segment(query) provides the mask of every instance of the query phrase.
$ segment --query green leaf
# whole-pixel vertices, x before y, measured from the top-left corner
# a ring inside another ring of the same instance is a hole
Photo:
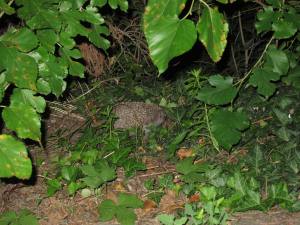
[[[176,171],[180,173],[188,176],[192,174],[193,173],[203,173],[208,170],[210,169],[208,165],[206,163],[202,163],[194,164],[194,159],[190,157],[188,158],[187,158],[178,162],[176,165]]]
[[[7,14],[10,15],[14,14],[15,13],[15,9],[6,3],[5,0],[0,0],[0,12],[2,11]]]
[[[47,180],[47,193],[48,197],[50,197],[54,195],[57,191],[61,190],[62,186],[60,182],[58,181],[60,180],[54,179],[50,180]]]
[[[101,8],[102,7],[107,4],[107,0],[91,0],[91,3],[89,3],[93,6],[97,6]]]
[[[95,166],[90,165],[86,165],[82,166],[82,172],[88,177],[86,177],[82,179],[86,184],[87,185],[93,188],[98,188],[98,187],[106,182],[113,180],[116,176],[115,169],[111,168],[107,163],[108,162],[102,162]]]
[[[212,75],[214,76],[210,76],[208,80],[211,86],[214,86],[212,87],[205,87],[200,89],[200,93],[195,97],[199,100],[203,101],[208,104],[221,105],[223,105],[229,103],[235,98],[237,94],[237,89],[232,85],[233,81],[232,77],[228,77],[224,78],[220,75]]]
[[[157,216],[158,219],[162,224],[167,225],[173,225],[174,223],[174,219],[176,218],[172,215],[164,214],[160,214],[162,215]]]
[[[9,85],[6,80],[6,77],[4,73],[1,73],[0,76],[0,101],[1,103],[4,96],[5,92],[5,91]]]
[[[249,125],[249,121],[247,117],[244,113],[240,112],[233,112],[225,110],[216,110],[211,116],[210,118],[211,130],[214,137],[217,140],[218,144],[226,149],[229,149],[234,145],[238,143],[241,137],[241,131],[245,130]]]
[[[40,132],[41,124],[40,117],[38,114],[31,106],[23,104],[14,104],[7,107],[5,107],[2,113],[3,120],[4,120],[7,127],[8,128],[16,132],[19,138],[25,138],[23,139],[29,138],[36,141],[40,141],[41,137],[41,130]]]
[[[271,81],[277,81],[280,79],[281,75],[267,69],[255,68],[249,80],[249,84],[257,88],[258,93],[268,98],[273,95],[276,89],[276,85]]]
[[[32,50],[37,47],[38,43],[37,37],[35,35],[32,31],[27,28],[22,28],[18,30],[16,29],[9,29],[5,34],[0,37],[0,41],[1,41],[8,47],[14,47],[19,50],[23,52],[28,52]]]
[[[58,12],[55,11],[48,8],[48,9],[41,6],[36,12],[36,13],[34,16],[27,20],[27,24],[30,28],[34,30],[34,29],[39,30],[43,29],[47,29],[51,28],[58,32],[60,31],[62,22],[59,16]],[[25,4],[26,6],[29,4]],[[35,9],[30,9],[33,10]]]
[[[243,195],[246,195],[247,187],[247,185],[245,179],[240,173],[241,172],[236,172],[235,171],[234,176],[229,177],[227,184],[229,187],[234,189]]]
[[[280,76],[285,75],[286,75],[289,69],[290,64],[289,61],[287,54],[283,51],[279,49],[275,49],[277,48],[274,46],[270,46],[267,52],[265,68],[267,68],[272,71],[279,74]]]
[[[282,139],[282,140],[287,142],[290,141],[292,134],[290,129],[289,131],[289,129],[285,127],[281,127],[280,129],[275,132],[278,137]]]
[[[20,225],[26,224],[35,225],[39,225],[38,219],[37,219],[35,215],[32,214],[29,210],[23,209],[22,209],[19,214],[19,218],[18,223]]]
[[[61,170],[61,172],[62,178],[69,182],[74,181],[75,181],[78,175],[78,171],[79,172],[77,167],[69,166],[64,166]]]
[[[10,48],[2,47],[0,41],[0,66],[4,67],[6,70],[6,80],[15,84],[17,87],[22,88],[30,89],[31,90],[36,91],[36,82],[38,70],[38,68],[37,64],[33,58],[25,54],[19,52],[14,48]]]
[[[197,35],[194,23],[190,20],[185,19],[181,21],[178,17],[182,9],[182,3],[184,7],[185,1],[176,0],[178,1],[172,3],[173,5],[168,8],[168,7],[171,2],[165,1],[151,0],[153,1],[149,1],[144,14],[144,30],[150,51],[150,55],[154,63],[157,67],[160,74],[164,72],[167,68],[168,64],[171,59],[184,53],[191,49],[195,42],[197,37]]]
[[[42,94],[47,95],[51,93],[51,88],[49,83],[42,78],[39,78],[37,81],[37,92]]]
[[[284,39],[292,37],[297,31],[297,27],[292,23],[284,20],[282,21],[276,21],[276,22],[272,24],[272,29],[274,32],[274,37],[277,39]]]
[[[16,88],[13,90],[13,94],[12,94],[10,99],[11,101],[11,106],[17,106],[21,104],[27,105],[32,107],[39,113],[43,113],[45,110],[46,106],[46,102],[44,98],[40,96],[34,96],[36,93],[32,91],[27,89],[22,89]]]
[[[17,214],[13,211],[8,211],[4,212],[4,213],[0,215],[0,225],[10,225],[10,224],[15,222],[18,218]]]
[[[223,15],[219,12],[217,8],[212,9],[212,8],[205,7],[197,25],[198,35],[199,33],[199,39],[205,47],[210,57],[214,62],[218,62],[221,58],[227,44],[228,24],[225,19]]]
[[[213,186],[205,186],[200,188],[201,194],[202,197],[204,198],[203,201],[214,201],[217,195],[217,192],[215,187]]]
[[[182,225],[187,224],[185,223],[189,220],[188,219],[187,217],[182,217],[178,219],[177,218],[174,222],[174,225]]]
[[[121,225],[134,225],[135,223],[136,218],[136,214],[134,213],[133,209],[127,208],[123,206],[118,206],[117,209],[116,213],[116,217],[118,221]]]
[[[38,30],[37,32],[37,36],[42,46],[47,49],[50,53],[54,54],[55,50],[55,46],[56,44],[59,40],[58,35],[53,31],[55,30],[49,29],[46,29],[42,30]]]
[[[24,144],[11,136],[3,134],[4,135],[0,135],[0,177],[10,177],[14,176],[20,179],[29,179],[31,175],[32,171],[32,167],[30,158],[28,156],[27,151]]]
[[[124,193],[120,193],[118,197],[118,201],[120,206],[122,206],[132,208],[139,208],[143,207],[143,201],[141,200],[135,195],[128,194]]]
[[[257,13],[257,20],[258,20],[255,25],[256,29],[258,33],[270,31],[272,30],[272,27],[273,21],[278,21],[281,15],[279,12],[275,11],[274,11],[272,7],[265,7],[264,10]]]
[[[196,40],[196,30],[193,22],[189,20],[180,20],[176,17],[168,17],[161,21],[156,23],[150,23],[144,25],[145,29],[145,33],[149,48],[151,57],[154,63],[157,67],[160,74],[164,72],[167,69],[169,61],[175,57],[180,55],[186,52],[192,48]]]
[[[291,85],[296,88],[299,89],[300,89],[300,66],[297,66],[291,70],[288,74],[288,76],[283,78],[283,81],[289,85]]]
[[[117,206],[115,204],[112,200],[105,200],[101,202],[98,209],[99,213],[99,217],[100,221],[108,221],[113,219],[115,215],[117,210]]]
[[[108,3],[112,9],[117,9],[118,5],[122,11],[127,12],[128,8],[128,1],[126,0],[108,0]]]
[[[267,3],[272,5],[273,7],[280,8],[282,5],[282,1],[280,0],[266,0]]]
[[[169,157],[173,156],[178,147],[178,145],[184,141],[187,136],[188,133],[190,133],[186,130],[187,131],[183,131],[177,135],[174,139],[172,139],[171,143],[168,144],[167,149],[167,150]]]
[[[102,35],[107,36],[109,35],[109,31],[107,27],[105,26],[94,26],[92,30],[88,35],[89,40],[97,47],[102,49],[105,51],[110,47],[110,43],[106,38],[102,37],[104,36]]]

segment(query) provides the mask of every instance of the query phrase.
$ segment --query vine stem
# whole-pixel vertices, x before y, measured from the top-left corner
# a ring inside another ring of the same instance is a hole
[[[192,14],[192,9],[194,4],[194,0],[192,0],[192,2],[189,10],[185,16],[180,20],[182,20],[186,19],[188,16]]]
[[[266,45],[263,52],[252,68],[246,73],[244,77],[234,84],[234,85],[238,85],[238,91],[239,91],[242,85],[249,76],[250,76],[254,69],[255,68],[260,64],[263,59],[265,55],[267,50],[274,39],[274,37],[272,36]]]
[[[219,152],[220,151],[218,146],[216,144],[214,138],[212,134],[211,129],[209,122],[208,111],[206,103],[205,106],[205,116],[208,132],[209,130],[209,138],[210,138],[214,148]]]
[[[14,1],[15,0],[11,0],[8,4],[10,7]],[[4,11],[3,11],[1,12],[0,13],[0,20],[1,18],[4,14]]]

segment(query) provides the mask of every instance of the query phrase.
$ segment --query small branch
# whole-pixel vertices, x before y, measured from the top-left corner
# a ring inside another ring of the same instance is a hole
[[[246,73],[244,77],[234,84],[234,85],[238,85],[238,91],[239,91],[242,85],[245,81],[251,74],[254,68],[255,68],[260,64],[263,59],[266,52],[268,48],[272,42],[274,38],[273,36],[272,36],[269,41],[266,45],[264,50],[259,58],[252,68]]]

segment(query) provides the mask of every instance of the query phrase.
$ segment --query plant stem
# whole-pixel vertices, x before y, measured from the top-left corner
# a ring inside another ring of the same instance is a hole
[[[218,152],[220,151],[218,146],[217,146],[214,138],[212,134],[209,122],[209,120],[207,106],[205,103],[205,116],[208,132],[209,130],[209,137],[211,140],[213,146]]]
[[[238,91],[239,91],[242,85],[245,81],[251,74],[254,69],[260,64],[263,59],[265,55],[267,50],[272,42],[274,38],[273,36],[272,36],[268,43],[266,45],[264,50],[259,58],[251,69],[246,73],[244,77],[234,84],[234,85],[238,85]]]
[[[186,19],[189,15],[192,15],[192,9],[194,4],[194,0],[192,0],[192,2],[189,10],[185,16],[180,20],[182,20]]]
[[[6,5],[11,6],[14,1],[15,0],[12,0]],[[3,11],[1,12],[0,13],[0,20],[1,18],[4,14],[4,11]]]

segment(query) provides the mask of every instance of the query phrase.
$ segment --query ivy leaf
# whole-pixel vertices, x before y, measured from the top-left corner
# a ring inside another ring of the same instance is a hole
[[[11,97],[11,105],[13,106],[17,106],[20,104],[30,105],[32,107],[39,113],[43,113],[45,111],[46,103],[45,99],[43,97],[39,96],[34,96],[36,93],[30,90],[24,89],[15,88]]]
[[[11,15],[15,13],[15,9],[13,8],[4,1],[6,0],[0,0],[0,10],[9,15]]]
[[[144,203],[143,201],[139,199],[136,195],[133,195],[124,193],[120,193],[118,197],[118,201],[120,206],[122,206],[132,208],[139,208],[143,207]]]
[[[212,133],[215,139],[217,140],[218,144],[226,149],[229,149],[234,145],[238,143],[241,137],[241,131],[245,130],[249,125],[249,121],[247,117],[244,113],[238,112],[233,112],[225,110],[216,110],[211,116],[210,118],[211,128]]]
[[[14,47],[19,50],[23,52],[28,52],[37,47],[38,43],[37,37],[35,35],[32,31],[27,28],[22,28],[18,30],[16,29],[11,29],[6,32],[5,33],[5,34],[0,37],[0,41],[1,41],[8,47]]]
[[[99,213],[99,217],[100,221],[104,221],[102,222],[108,221],[113,219],[115,215],[117,210],[117,206],[115,204],[112,200],[105,200],[103,201],[102,201],[98,208]]]
[[[4,120],[7,127],[17,133],[18,137],[23,138],[29,138],[36,141],[40,141],[41,137],[41,130],[40,132],[41,124],[40,117],[37,113],[31,106],[23,104],[13,104],[8,107],[4,107],[2,114],[3,120]]]
[[[249,84],[257,88],[258,93],[268,98],[273,95],[276,89],[276,85],[271,81],[277,81],[280,79],[281,75],[272,71],[265,69],[257,68],[256,70],[255,68],[249,80]]]
[[[205,87],[200,89],[200,93],[196,96],[197,99],[203,101],[208,104],[221,105],[223,105],[229,103],[235,98],[237,94],[237,90],[233,85],[233,79],[232,77],[228,77],[224,78],[220,75],[212,75],[214,76],[210,76],[208,80],[211,86],[214,86],[212,87]]]
[[[227,44],[228,24],[225,19],[223,15],[219,12],[217,8],[212,9],[206,7],[203,11],[197,25],[198,35],[199,33],[199,39],[205,47],[210,57],[214,62],[218,62],[221,58]]]
[[[30,157],[29,159],[28,154],[24,144],[21,142],[12,137],[13,136],[2,134],[4,135],[0,135],[0,169],[1,167],[0,173],[0,177],[10,177],[14,176],[20,179],[29,179],[31,175],[32,171],[32,167]]]
[[[36,91],[36,82],[38,70],[38,67],[36,61],[31,57],[23,53],[18,52],[16,48],[11,48],[1,47],[1,41],[0,44],[0,66],[4,67],[6,70],[6,80],[9,82],[14,83],[17,87],[22,88],[30,89],[34,91]],[[14,59],[16,60],[11,60]]]
[[[169,8],[167,7],[171,3],[168,1],[163,1],[153,0],[148,2],[144,16],[144,31],[148,44],[151,58],[158,69],[160,74],[164,72],[167,68],[168,64],[171,59],[184,53],[191,49],[195,42],[197,37],[196,29],[194,23],[190,20],[187,19],[181,20],[178,17],[182,9],[182,3],[184,8],[185,1],[181,1],[171,2],[175,4]]]

